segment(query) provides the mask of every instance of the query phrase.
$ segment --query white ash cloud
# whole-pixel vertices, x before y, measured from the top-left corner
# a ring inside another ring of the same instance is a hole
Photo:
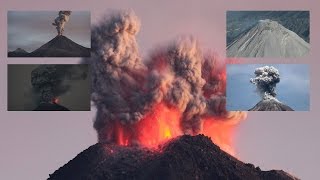
[[[68,23],[69,19],[70,14],[71,16],[71,11],[59,11],[58,17],[53,21],[55,22],[51,24],[55,26],[56,26],[57,31],[58,35],[63,35],[64,29],[64,27],[67,21]]]
[[[256,68],[254,73],[255,75],[255,77],[250,79],[250,82],[256,85],[257,89],[257,90],[263,99],[274,98],[276,97],[276,84],[280,82],[280,75],[279,70],[272,66],[264,66],[262,67]]]

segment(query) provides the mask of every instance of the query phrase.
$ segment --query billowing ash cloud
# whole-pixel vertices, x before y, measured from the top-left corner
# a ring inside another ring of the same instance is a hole
[[[57,27],[56,28],[58,33],[58,35],[63,35],[65,23],[69,21],[69,16],[71,15],[71,11],[59,11],[59,16],[53,21],[55,22],[51,24]]]
[[[271,66],[264,66],[262,67],[256,68],[254,73],[256,77],[250,79],[250,82],[256,85],[257,86],[257,90],[260,94],[263,99],[272,98],[273,98],[276,96],[276,92],[275,87],[276,89],[276,84],[280,82],[280,76],[279,72],[275,67]]]
[[[98,133],[100,141],[105,140],[108,129],[114,121],[119,121],[123,124],[133,124],[139,121],[159,103],[165,103],[168,107],[172,107],[179,110],[182,114],[181,121],[181,127],[183,132],[187,134],[198,134],[201,130],[201,119],[205,117],[215,117],[223,119],[232,119],[236,114],[230,113],[225,110],[225,75],[221,64],[216,63],[216,56],[210,54],[206,55],[202,52],[198,42],[193,37],[182,37],[173,42],[166,47],[158,49],[151,55],[146,64],[144,64],[139,53],[136,40],[136,36],[140,28],[140,22],[136,15],[131,11],[124,11],[104,19],[92,30],[92,52],[91,60],[93,81],[92,98],[97,108],[97,114],[94,126]]]
[[[66,80],[72,80],[83,79],[87,78],[87,72],[82,68],[86,68],[85,65],[80,65],[83,67],[73,67],[73,65],[40,65],[31,72],[31,82],[33,89],[35,93],[40,95],[40,102],[53,102],[55,98],[65,93],[70,89],[71,85],[72,84]]]

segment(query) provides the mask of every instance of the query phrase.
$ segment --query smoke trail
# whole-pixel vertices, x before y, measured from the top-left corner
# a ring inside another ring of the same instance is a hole
[[[55,99],[55,98],[65,93],[69,90],[71,86],[70,82],[65,81],[68,80],[75,80],[88,78],[86,72],[83,68],[87,68],[83,65],[80,65],[83,67],[74,67],[71,65],[40,65],[31,72],[31,82],[33,89],[36,94],[40,94],[40,102],[47,102],[52,103]]]
[[[53,21],[55,22],[51,24],[57,27],[56,28],[58,33],[58,35],[63,35],[65,23],[69,21],[69,16],[71,15],[71,11],[59,11],[59,16]]]
[[[172,108],[181,112],[180,127],[183,133],[192,135],[200,133],[202,130],[203,120],[212,117],[211,121],[218,120],[222,120],[243,119],[245,116],[241,113],[231,113],[226,111],[225,106],[225,71],[224,65],[217,63],[217,56],[210,54],[205,54],[202,52],[198,42],[192,37],[182,37],[173,42],[166,47],[158,49],[151,55],[146,64],[143,63],[137,47],[136,36],[140,28],[140,22],[136,15],[131,11],[120,12],[108,18],[105,19],[92,29],[92,47],[93,53],[90,59],[93,71],[92,99],[97,108],[97,114],[94,126],[98,133],[99,141],[112,140],[112,128],[119,123],[126,125],[133,125],[140,121],[156,108],[159,103],[164,104],[169,108]]]
[[[276,94],[276,89],[275,91],[276,85],[276,84],[280,82],[280,76],[279,72],[275,67],[271,66],[264,66],[262,67],[256,68],[254,73],[256,77],[250,79],[250,82],[256,85],[257,86],[257,90],[263,99],[275,98]]]

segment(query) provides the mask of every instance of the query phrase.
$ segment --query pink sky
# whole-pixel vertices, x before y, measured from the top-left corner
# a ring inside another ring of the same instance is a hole
[[[225,53],[225,11],[230,10],[311,10],[311,49],[310,57],[286,60],[282,59],[247,59],[242,62],[249,63],[310,63],[311,77],[311,112],[298,112],[286,113],[282,112],[264,113],[259,112],[249,113],[248,118],[237,128],[236,139],[236,146],[239,158],[245,162],[253,163],[265,170],[272,169],[282,169],[291,173],[302,179],[317,179],[317,172],[320,160],[320,141],[316,138],[320,137],[320,110],[320,96],[315,93],[320,92],[320,82],[317,78],[320,74],[319,68],[320,64],[319,58],[320,52],[315,47],[320,47],[320,20],[320,3],[316,0],[268,0],[239,0],[235,1],[217,0],[198,1],[176,0],[168,0],[153,2],[148,0],[134,1],[130,0],[124,1],[87,1],[45,1],[27,0],[21,1],[13,0],[1,2],[0,36],[1,56],[0,66],[2,74],[0,78],[1,85],[0,94],[1,101],[0,120],[1,145],[0,150],[0,179],[47,179],[48,175],[73,158],[79,153],[96,142],[96,134],[91,124],[94,118],[94,112],[6,112],[7,94],[7,64],[60,63],[77,63],[80,59],[48,58],[7,58],[7,34],[6,23],[8,10],[58,10],[62,9],[81,10],[90,10],[92,23],[96,23],[98,19],[111,10],[132,8],[141,19],[142,26],[138,38],[141,52],[145,56],[156,46],[167,42],[182,34],[192,34],[200,40],[204,48],[213,49],[223,57]]]

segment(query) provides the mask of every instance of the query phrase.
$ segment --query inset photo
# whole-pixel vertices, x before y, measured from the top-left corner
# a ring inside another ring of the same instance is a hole
[[[261,57],[284,58],[292,58],[302,57],[308,55],[310,50],[310,11],[227,11],[226,15],[227,19],[226,30],[227,47],[226,49],[227,57],[246,57],[250,58]]]
[[[227,100],[226,107],[228,111],[306,111],[310,111],[310,93],[309,66],[302,64],[273,64],[269,65],[259,64],[231,64],[227,66]]]
[[[90,11],[70,11],[58,10],[56,11],[8,11],[7,15],[8,23],[8,57],[90,57],[91,38]]]
[[[44,65],[30,64],[10,64],[8,67],[8,111],[90,111],[90,74],[87,64],[69,65],[64,65],[48,64]]]

